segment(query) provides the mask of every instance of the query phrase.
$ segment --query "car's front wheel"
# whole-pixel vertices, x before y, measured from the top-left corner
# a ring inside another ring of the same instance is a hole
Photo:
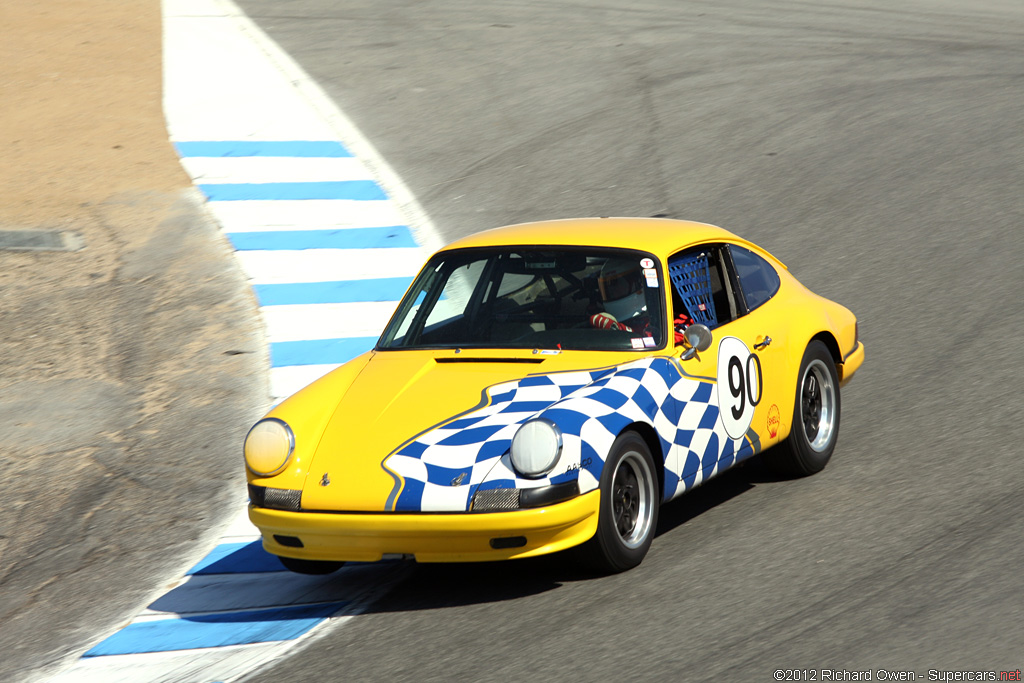
[[[278,558],[284,567],[290,571],[296,573],[311,575],[325,575],[333,572],[341,568],[345,562],[319,561],[291,558],[283,557],[279,556]]]
[[[637,566],[646,555],[653,539],[658,517],[660,494],[654,460],[646,443],[636,432],[624,432],[613,443],[602,473],[600,485],[600,504],[598,526],[595,536],[580,549],[582,559],[591,568],[604,573],[617,573]]]
[[[825,467],[832,455],[838,436],[840,421],[840,393],[837,370],[831,354],[823,342],[815,340],[808,345],[801,363],[796,389],[795,404],[790,435],[779,447],[774,455],[776,464],[785,472],[798,476],[805,476],[819,472]]]

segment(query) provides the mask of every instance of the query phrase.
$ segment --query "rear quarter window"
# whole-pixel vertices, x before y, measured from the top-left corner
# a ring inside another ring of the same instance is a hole
[[[748,310],[753,310],[762,305],[776,294],[780,285],[780,279],[774,267],[762,257],[747,249],[734,245],[729,246]]]

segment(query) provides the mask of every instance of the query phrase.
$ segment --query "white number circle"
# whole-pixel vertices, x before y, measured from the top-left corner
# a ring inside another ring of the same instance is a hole
[[[717,379],[720,416],[724,429],[730,438],[739,439],[743,437],[750,426],[756,407],[761,401],[762,381],[760,361],[739,338],[725,337],[719,341]]]

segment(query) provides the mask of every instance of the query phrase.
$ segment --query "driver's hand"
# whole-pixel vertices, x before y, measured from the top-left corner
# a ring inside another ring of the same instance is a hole
[[[623,324],[618,322],[616,318],[607,312],[602,312],[590,316],[590,322],[591,326],[598,329],[603,329],[625,331],[632,332],[631,328]]]

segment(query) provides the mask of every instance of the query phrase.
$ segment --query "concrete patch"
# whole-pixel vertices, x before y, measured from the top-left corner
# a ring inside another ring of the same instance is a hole
[[[17,251],[77,251],[85,247],[85,243],[81,235],[70,231],[48,230],[0,230],[0,250]]]

